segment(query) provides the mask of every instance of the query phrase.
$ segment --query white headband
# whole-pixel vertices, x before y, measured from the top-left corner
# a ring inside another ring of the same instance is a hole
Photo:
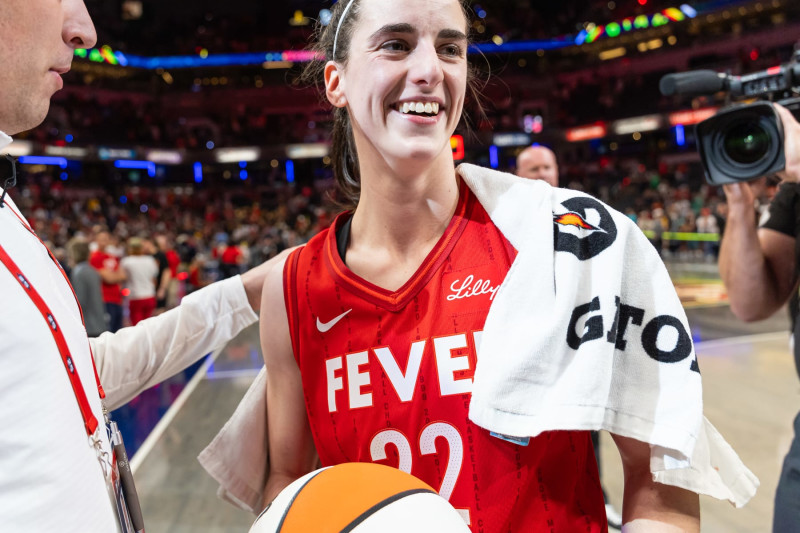
[[[333,50],[333,56],[330,60],[335,60],[337,45],[339,30],[340,30],[345,19],[351,7],[355,2],[355,0],[351,0],[343,11],[342,15],[339,20],[339,23],[336,30],[334,39]]]

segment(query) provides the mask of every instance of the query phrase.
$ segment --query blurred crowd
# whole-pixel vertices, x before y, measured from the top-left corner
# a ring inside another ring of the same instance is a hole
[[[287,248],[302,244],[331,223],[338,209],[329,198],[330,182],[316,187],[282,184],[258,191],[245,186],[199,189],[188,186],[164,186],[157,188],[129,186],[113,194],[105,190],[80,188],[42,174],[25,180],[12,194],[42,239],[48,243],[72,278],[87,317],[87,328],[93,336],[141,320],[175,306],[183,296],[214,281],[233,276],[268,259]],[[642,164],[626,168],[612,163],[587,174],[585,166],[564,164],[560,186],[588,192],[628,215],[645,232],[666,260],[714,262],[718,253],[718,236],[724,231],[727,215],[722,189],[705,185],[694,166],[683,164],[651,168]],[[755,184],[758,210],[765,209],[776,189],[774,183],[764,180]],[[696,234],[708,234],[709,240],[698,239]]]
[[[47,243],[69,274],[83,307],[89,333],[95,335],[131,324],[177,305],[181,297],[214,281],[233,276],[261,263],[287,248],[301,244],[329,224],[335,211],[325,193],[311,188],[277,187],[269,192],[270,201],[247,201],[254,191],[209,189],[196,191],[189,187],[164,187],[160,188],[126,187],[119,196],[103,190],[66,186],[61,181],[43,174],[27,178],[10,193],[39,236]]]

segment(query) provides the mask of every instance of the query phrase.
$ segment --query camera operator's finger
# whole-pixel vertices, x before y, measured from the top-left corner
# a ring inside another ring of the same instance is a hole
[[[786,159],[786,166],[784,171],[777,174],[782,180],[794,182],[800,182],[800,125],[789,110],[780,105],[775,104],[775,108],[781,119],[783,126],[785,138],[784,148]]]
[[[738,208],[749,209],[753,208],[755,196],[749,184],[745,182],[737,182],[739,183],[724,184],[723,188],[729,208],[734,210]]]

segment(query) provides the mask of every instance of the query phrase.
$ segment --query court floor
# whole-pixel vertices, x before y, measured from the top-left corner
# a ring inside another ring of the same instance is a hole
[[[762,482],[754,500],[742,509],[705,497],[701,498],[703,533],[749,533],[770,531],[774,494],[782,459],[792,438],[791,423],[800,408],[800,385],[788,347],[788,320],[784,312],[757,324],[742,324],[731,314],[713,265],[670,269],[691,323],[704,383],[705,414]],[[247,531],[254,517],[216,498],[216,484],[201,467],[196,458],[233,411],[261,365],[257,327],[251,327],[207,361],[186,385],[134,456],[132,462],[141,499],[148,533],[207,533]],[[619,457],[609,436],[601,437],[602,479],[611,500],[619,509],[622,495],[622,477]]]

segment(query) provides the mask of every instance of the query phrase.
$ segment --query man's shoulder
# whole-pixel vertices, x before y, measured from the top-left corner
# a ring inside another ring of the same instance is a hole
[[[99,273],[87,262],[84,262],[77,265],[72,269],[71,278],[85,280],[100,279]]]
[[[783,215],[792,216],[792,213],[800,213],[800,183],[784,182],[779,185],[777,191],[770,201],[768,208],[771,216]]]
[[[788,182],[782,182],[778,186],[771,203],[773,203],[775,200],[787,202],[796,202],[800,200],[800,183]]]

